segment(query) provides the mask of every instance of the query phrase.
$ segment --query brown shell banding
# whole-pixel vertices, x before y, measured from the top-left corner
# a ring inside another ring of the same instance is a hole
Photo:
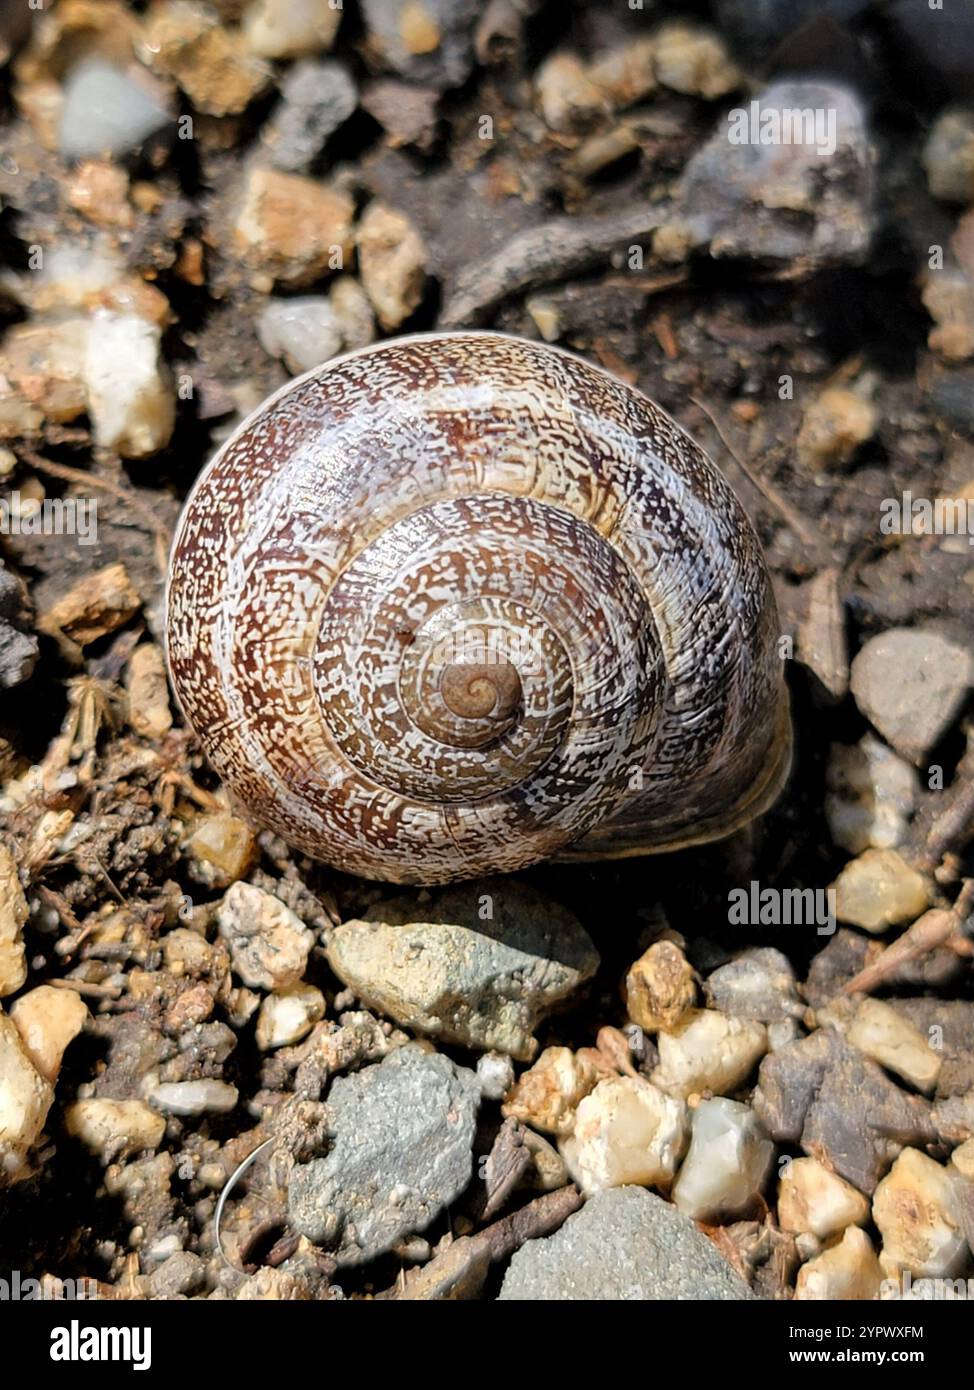
[[[254,818],[303,850],[351,872],[388,881],[434,883],[516,868],[557,853],[645,853],[725,832],[764,809],[787,771],[788,722],[773,596],[756,537],[722,475],[686,434],[648,399],[578,358],[545,346],[491,334],[447,334],[396,340],[325,363],[262,405],[205,468],[184,509],[173,548],[168,593],[170,669],[177,696],[215,768]],[[493,703],[481,670],[476,694],[459,699],[457,667],[495,665],[500,673]]]

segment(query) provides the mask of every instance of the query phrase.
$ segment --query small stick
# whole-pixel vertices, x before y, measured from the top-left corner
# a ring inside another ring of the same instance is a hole
[[[711,409],[698,397],[691,395],[690,399],[709,419],[724,446],[744,474],[765,498],[769,504],[777,510],[792,530],[814,551],[820,550],[820,541],[813,528],[784,498],[772,484],[761,478],[746,464],[729,439],[719,421]]]
[[[604,262],[615,248],[624,243],[646,238],[662,224],[667,214],[666,205],[643,208],[626,216],[579,218],[558,217],[514,237],[501,250],[466,267],[459,275],[441,314],[440,325],[444,328],[461,328],[482,322],[489,310],[514,293],[586,271]]]
[[[162,575],[166,574],[168,565],[169,531],[158,519],[147,504],[132,491],[82,470],[48,460],[25,446],[20,446],[19,452],[23,460],[36,470],[83,487],[103,490],[127,506],[142,519],[154,538],[156,563]]]
[[[943,944],[961,955],[972,955],[972,947],[962,928],[974,901],[974,880],[966,879],[955,903],[951,909],[930,909],[915,922],[870,965],[866,967],[843,986],[841,993],[848,995],[859,992],[869,993],[880,985],[890,982],[904,965],[925,955]]]
[[[257,1146],[236,1168],[222,1189],[214,1216],[214,1239],[218,1250],[227,1265],[236,1272],[243,1273],[248,1272],[231,1261],[223,1245],[221,1235],[221,1223],[226,1202],[241,1177],[252,1165],[260,1154],[276,1141],[273,1136]]]

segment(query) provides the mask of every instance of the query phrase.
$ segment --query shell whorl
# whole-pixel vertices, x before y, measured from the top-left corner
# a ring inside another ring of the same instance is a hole
[[[771,588],[753,531],[720,473],[685,434],[650,401],[598,369],[555,349],[496,335],[457,334],[397,339],[322,365],[267,401],[220,450],[199,479],[185,507],[173,546],[168,598],[170,667],[177,696],[212,762],[252,816],[310,854],[368,878],[432,883],[515,869],[564,849],[621,816],[639,824],[644,849],[660,848],[729,817],[776,754],[771,741],[783,689]]]

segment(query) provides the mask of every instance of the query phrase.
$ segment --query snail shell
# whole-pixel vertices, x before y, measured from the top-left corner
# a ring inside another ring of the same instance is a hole
[[[600,858],[659,851],[723,836],[767,808],[788,774],[790,727],[771,584],[754,531],[719,470],[672,420],[643,395],[567,352],[501,335],[458,332],[387,341],[326,363],[288,384],[244,422],[203,471],[187,500],[173,545],[168,590],[168,656],[176,695],[212,763],[252,818],[310,855],[369,879],[433,884],[519,868],[553,854]]]

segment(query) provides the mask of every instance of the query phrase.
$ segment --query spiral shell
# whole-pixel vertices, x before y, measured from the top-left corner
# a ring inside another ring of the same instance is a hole
[[[312,856],[371,879],[433,884],[518,867],[561,852],[599,857],[653,851],[716,837],[766,808],[788,770],[789,726],[771,585],[752,528],[723,477],[690,438],[648,399],[586,362],[553,348],[498,335],[463,332],[388,341],[327,363],[290,383],[245,422],[203,471],[187,501],[173,546],[168,593],[168,653],[175,693],[214,767],[253,818]]]

